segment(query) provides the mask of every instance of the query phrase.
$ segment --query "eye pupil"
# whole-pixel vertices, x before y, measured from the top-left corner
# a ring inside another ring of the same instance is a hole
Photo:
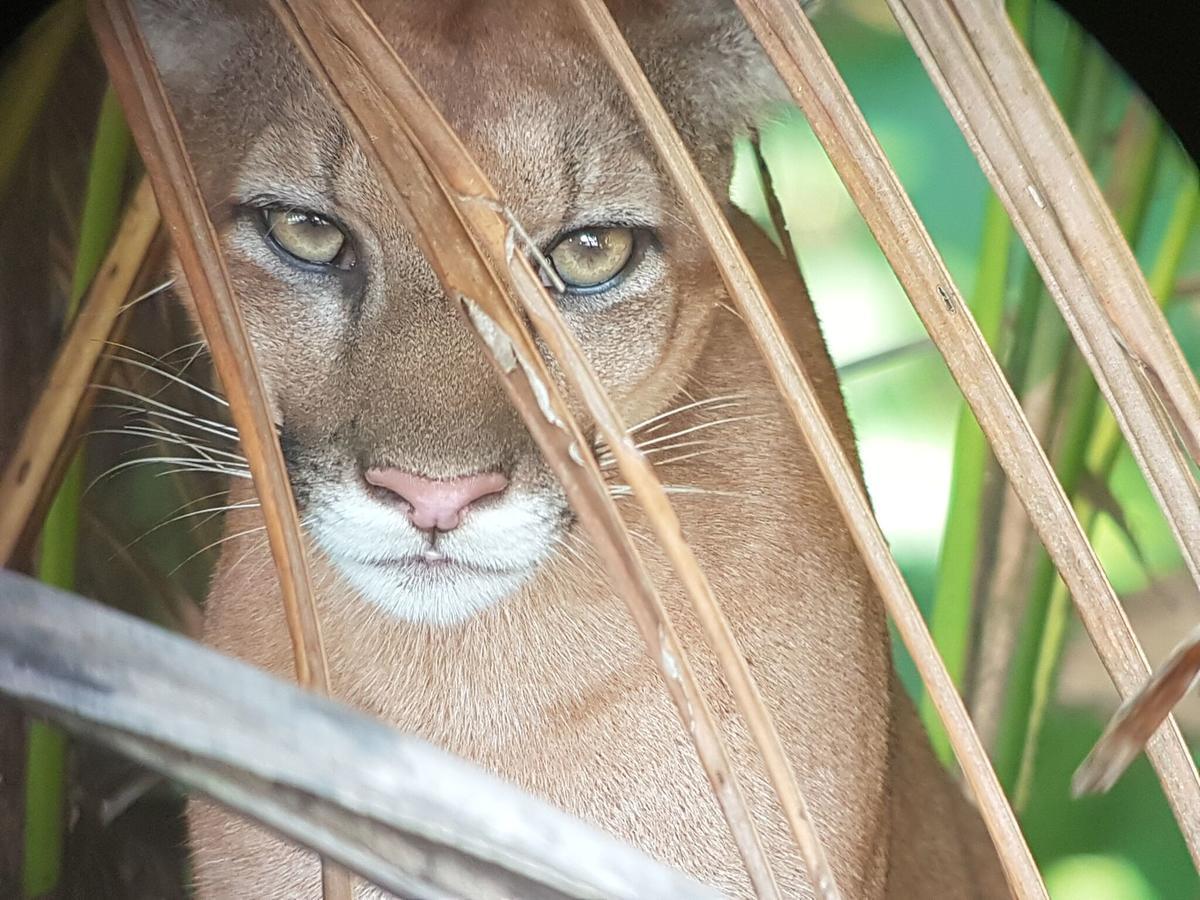
[[[548,254],[557,273],[569,289],[585,290],[602,288],[617,279],[628,267],[635,245],[633,229],[616,227],[591,227],[572,232],[561,239]]]

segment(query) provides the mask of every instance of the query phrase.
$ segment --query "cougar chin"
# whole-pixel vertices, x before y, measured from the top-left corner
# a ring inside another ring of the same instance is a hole
[[[566,508],[539,496],[508,491],[487,505],[472,505],[452,531],[420,530],[394,504],[381,501],[360,490],[342,489],[315,496],[309,505],[315,510],[306,520],[309,533],[346,581],[365,599],[389,615],[413,623],[442,626],[456,624],[514,594],[534,576],[540,566],[567,544],[561,524],[569,517]]]

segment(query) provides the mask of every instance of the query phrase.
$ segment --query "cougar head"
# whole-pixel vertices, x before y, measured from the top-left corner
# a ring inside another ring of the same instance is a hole
[[[264,377],[304,525],[314,541],[366,599],[409,621],[453,623],[517,591],[550,556],[574,521],[563,494],[487,361],[336,112],[264,7],[235,0],[139,0],[139,12],[220,232],[226,259]],[[411,67],[565,284],[558,303],[627,422],[652,417],[675,398],[698,363],[711,316],[724,298],[721,283],[679,197],[661,171],[623,94],[569,5],[559,0],[377,0],[365,6]],[[611,8],[718,196],[726,196],[734,136],[780,94],[776,78],[731,0],[621,0]]]

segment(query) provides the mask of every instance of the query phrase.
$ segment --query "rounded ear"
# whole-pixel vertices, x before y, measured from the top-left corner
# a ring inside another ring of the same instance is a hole
[[[214,75],[226,68],[229,60],[248,49],[251,37],[245,16],[239,16],[221,0],[134,0],[133,6],[146,41],[165,85],[172,94],[184,96],[197,89],[197,85],[211,85]]]
[[[610,5],[627,38],[680,131],[699,152],[707,148],[728,150],[734,138],[759,122],[773,107],[789,102],[788,92],[733,0],[616,0]]]
[[[304,67],[264,1],[253,0],[132,0],[132,5],[196,166],[203,159],[225,159],[228,153],[279,115],[285,100],[296,93],[298,73],[304,73]]]
[[[295,91],[296,75],[303,68],[274,21],[268,6],[260,0],[132,0],[138,21],[179,123],[194,166],[206,188],[230,173],[227,165],[230,155],[242,151],[246,139],[279,115],[284,100]],[[250,83],[246,73],[263,73]]]

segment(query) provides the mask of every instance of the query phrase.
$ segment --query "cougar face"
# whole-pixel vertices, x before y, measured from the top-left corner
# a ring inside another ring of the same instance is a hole
[[[312,567],[334,696],[486,769],[738,898],[752,891],[706,778],[631,621],[468,326],[419,250],[420,221],[411,228],[263,5],[239,0],[136,0],[221,239],[264,378],[307,533],[321,552]],[[884,612],[822,476],[676,193],[663,175],[625,98],[565,0],[374,0],[367,9],[478,160],[541,254],[531,253],[590,360],[631,430],[679,497],[678,519],[764,689],[846,896],[885,900],[1007,896],[986,831],[930,750],[917,715],[892,673]],[[717,196],[726,195],[733,137],[783,91],[731,0],[607,0],[610,8]],[[209,644],[281,675],[294,662],[267,550],[250,538],[263,519],[251,502],[231,510],[205,614]],[[201,900],[316,897],[321,892],[317,860],[199,800],[188,811]],[[816,316],[797,271],[747,217],[729,218],[849,455],[854,439]],[[638,550],[723,725],[735,708],[668,558],[652,543]],[[813,897],[782,821],[770,818],[770,781],[755,769],[744,782],[771,857],[780,862],[780,897]],[[731,759],[759,760],[747,730],[727,720]],[[631,507],[632,532],[648,523]],[[382,896],[363,886],[356,900]]]
[[[226,2],[170,9],[144,4],[154,52],[180,112],[190,149],[204,164],[199,175],[222,226],[223,247],[269,392],[305,529],[362,596],[405,620],[433,623],[456,622],[518,590],[553,553],[574,521],[562,492],[495,378],[493,371],[358,147],[268,15],[255,5]],[[563,285],[557,301],[590,360],[630,424],[655,415],[685,387],[693,358],[722,294],[703,245],[643,137],[622,93],[565,3],[540,2],[435,4],[373,3],[367,6],[492,179],[545,259],[545,282]],[[725,194],[732,135],[775,90],[774,78],[726,3],[616,3],[613,9],[691,142],[716,192]]]

